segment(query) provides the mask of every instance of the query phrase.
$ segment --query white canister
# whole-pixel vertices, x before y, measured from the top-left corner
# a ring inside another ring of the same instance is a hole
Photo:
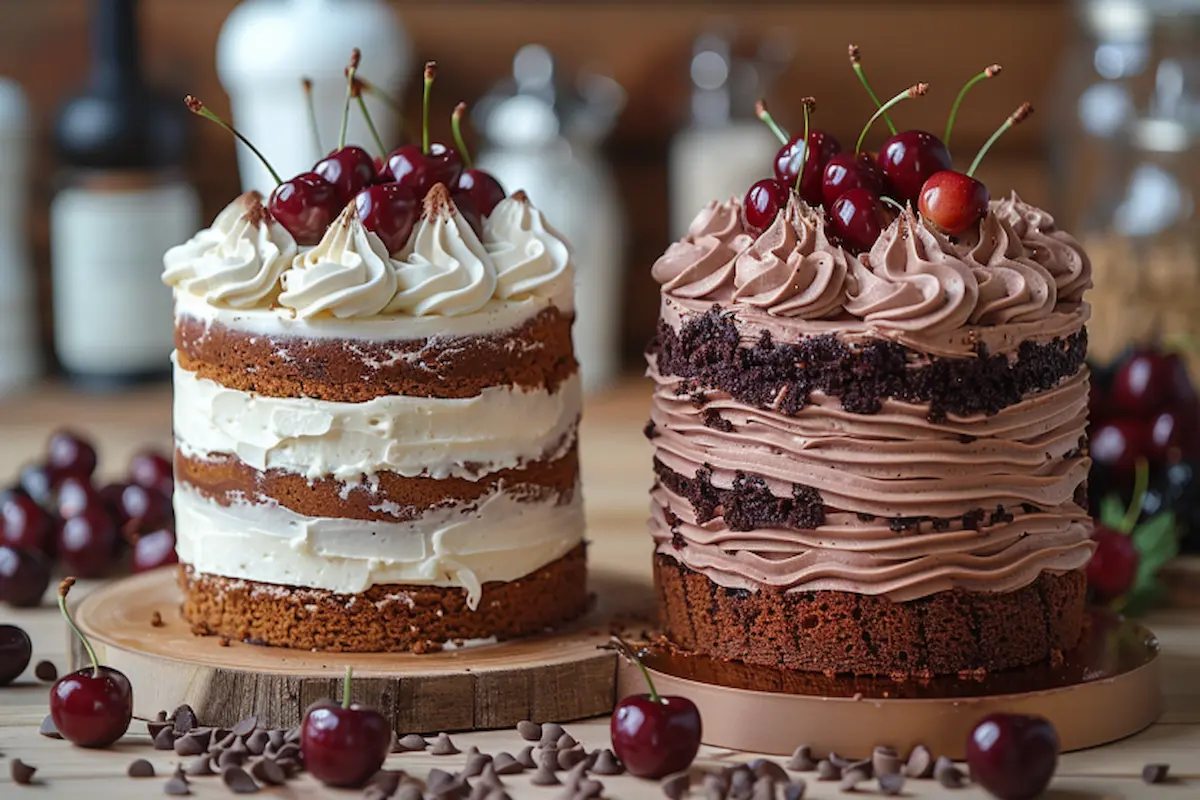
[[[0,169],[0,395],[28,383],[40,371],[42,359],[38,349],[36,307],[27,225],[31,132],[30,110],[22,88],[14,81],[0,76]]]

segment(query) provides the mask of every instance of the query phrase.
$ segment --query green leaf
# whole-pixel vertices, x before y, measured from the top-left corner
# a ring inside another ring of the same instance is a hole
[[[1099,518],[1099,522],[1103,525],[1119,532],[1122,528],[1123,522],[1127,509],[1117,494],[1111,494],[1104,497],[1101,502]]]
[[[1178,554],[1178,539],[1174,515],[1170,512],[1163,512],[1135,527],[1131,534],[1131,540],[1140,557],[1139,568],[1139,575],[1145,570],[1151,577],[1161,565]]]

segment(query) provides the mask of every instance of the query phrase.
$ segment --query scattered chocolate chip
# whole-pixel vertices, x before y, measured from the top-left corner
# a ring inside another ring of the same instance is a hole
[[[561,750],[557,751],[557,758],[558,764],[561,769],[568,770],[580,763],[586,760],[587,756],[581,749],[570,749],[568,750]]]
[[[568,733],[564,732],[560,738],[556,741],[555,746],[560,750],[568,750],[577,746],[578,742]]]
[[[812,757],[810,745],[800,745],[794,751],[791,757],[787,763],[786,768],[793,771],[808,772],[812,771],[816,769],[817,763]]]
[[[900,773],[903,765],[897,751],[893,748],[885,746],[876,746],[873,751],[871,761],[873,772],[876,777],[880,776]]]
[[[165,625],[161,613],[155,609],[151,616],[150,623],[152,627],[162,627]]]
[[[235,767],[239,767],[247,760],[249,753],[245,749],[226,748],[219,753],[216,760],[217,767],[223,771],[228,768]]]
[[[768,777],[777,782],[783,783],[788,780],[787,772],[775,760],[763,758],[759,758],[749,762],[748,766],[757,778]]]
[[[899,772],[890,772],[881,774],[877,777],[881,793],[888,796],[893,796],[898,795],[902,792],[905,782],[905,776]]]
[[[873,764],[871,759],[864,759],[852,762],[843,768],[843,773],[849,770],[858,770],[865,773],[868,779],[874,778],[874,773]]]
[[[431,755],[441,756],[454,755],[459,754],[460,752],[447,734],[443,733],[439,733],[430,750]]]
[[[171,796],[186,796],[191,795],[191,790],[185,779],[181,779],[177,777],[171,777],[164,785],[164,794]]]
[[[824,759],[818,762],[816,769],[819,781],[829,781],[841,779],[841,769],[834,764],[830,760]]]
[[[256,761],[252,766],[250,770],[250,774],[258,783],[273,786],[281,785],[286,782],[286,776],[283,770],[275,761],[263,758]]]
[[[136,759],[127,766],[127,776],[131,778],[145,778],[154,777],[156,773],[152,764],[147,759]]]
[[[57,739],[63,739],[62,735],[59,733],[51,715],[46,715],[41,724],[39,730],[39,734],[48,738]]]
[[[285,742],[298,744],[301,740],[302,736],[301,728],[297,726],[287,730],[285,734]]]
[[[47,660],[42,660],[37,663],[34,671],[35,677],[39,680],[45,682],[53,682],[57,680],[58,676],[58,671],[55,665],[51,662]]]
[[[497,788],[492,788],[485,796],[484,800],[513,800],[503,789]]]
[[[871,779],[869,775],[865,770],[858,768],[850,768],[844,771],[839,785],[839,789],[844,792],[849,792],[856,791],[859,785]]]
[[[400,785],[402,779],[408,775],[402,771],[380,769],[370,780],[370,786],[378,790],[382,797],[390,797],[396,792]]]
[[[174,743],[176,739],[176,735],[172,727],[164,727],[155,735],[153,744],[155,750],[161,750],[165,751],[174,749]]]
[[[201,738],[191,734],[187,734],[175,740],[173,746],[175,753],[182,756],[193,756],[202,754],[207,752],[207,747],[205,742]]]
[[[775,780],[769,777],[760,777],[754,782],[751,796],[751,800],[777,800],[777,784]]]
[[[154,721],[159,722],[163,722],[168,720],[168,715],[166,711],[160,709],[156,714]]]
[[[174,710],[170,718],[173,722],[176,733],[183,734],[191,731],[199,726],[198,718],[194,710],[188,704],[183,704]]]
[[[37,768],[27,764],[18,758],[14,758],[10,763],[10,773],[12,781],[18,785],[29,785],[32,781]]]
[[[231,641],[229,637],[223,635],[218,638],[218,645],[221,647],[231,647]]]
[[[525,766],[508,752],[500,752],[494,758],[492,762],[497,774],[502,775],[509,775],[518,774],[524,771]]]
[[[246,737],[253,733],[257,727],[258,721],[256,716],[252,715],[241,720],[231,729],[231,733],[240,737]]]
[[[522,747],[515,759],[526,769],[537,769],[537,764],[533,756],[533,745]]]
[[[751,797],[755,780],[755,776],[748,766],[744,764],[738,764],[728,769],[729,787],[729,797],[747,800]]]
[[[277,762],[285,759],[298,759],[300,756],[300,746],[294,743],[286,743],[277,750],[274,757]]]
[[[479,784],[490,787],[503,787],[504,785],[499,776],[492,761],[489,760],[480,774],[479,779]]]
[[[537,768],[549,770],[551,772],[559,770],[558,755],[557,750],[549,749],[539,749],[537,756]]]
[[[259,728],[249,735],[245,741],[248,750],[255,755],[261,755],[265,749],[270,740],[268,732]]]
[[[599,797],[603,794],[604,788],[603,784],[599,781],[589,778],[584,778],[578,782],[575,788],[574,796],[575,800],[591,800]]]
[[[453,781],[454,775],[447,771],[439,768],[431,768],[426,778],[426,785],[429,790],[433,791]]]
[[[423,800],[423,794],[420,785],[415,782],[402,782],[395,795],[395,800]]]
[[[729,781],[722,775],[714,773],[705,774],[703,790],[706,798],[710,800],[725,800],[729,792]]]
[[[186,768],[186,774],[194,776],[209,776],[215,774],[210,756],[204,755],[192,761]]]
[[[517,724],[516,729],[523,740],[533,742],[537,741],[541,738],[542,732],[542,726],[529,720],[522,720]]]
[[[530,779],[530,783],[535,786],[556,786],[561,784],[561,782],[555,773],[554,770],[545,766],[539,766]]]
[[[571,768],[564,779],[564,783],[569,787],[575,787],[587,776],[587,766],[586,761],[581,761]]]
[[[290,778],[302,770],[301,764],[298,760],[291,758],[278,758],[274,759],[277,764],[285,773]]]
[[[944,756],[938,758],[934,766],[933,775],[940,785],[945,788],[957,788],[963,785],[964,781],[964,774],[954,763]]]
[[[276,749],[282,747],[285,742],[285,738],[286,732],[281,729],[273,729],[268,731],[268,741],[269,745]]]
[[[256,793],[260,790],[257,783],[248,772],[239,766],[227,766],[222,769],[221,774],[222,781],[229,790],[236,794],[243,794]]]
[[[425,750],[429,743],[421,736],[417,734],[409,734],[399,738],[396,744],[399,752],[412,752]]]
[[[466,759],[464,768],[461,774],[466,778],[478,777],[492,761],[492,756],[479,752],[476,748],[472,748],[473,753],[469,753]]]
[[[618,775],[624,773],[624,766],[610,749],[606,748],[596,751],[596,757],[591,766],[591,771],[600,775]]]
[[[1147,784],[1159,784],[1165,782],[1168,776],[1169,769],[1169,765],[1164,763],[1149,763],[1144,766],[1142,770],[1141,775],[1143,782]]]
[[[783,792],[784,800],[803,800],[807,787],[806,782],[802,779],[797,778],[791,780],[783,786]]]
[[[541,730],[540,744],[544,746],[549,745],[555,745],[565,732],[563,728],[559,723],[543,723]]]
[[[841,756],[835,752],[831,752],[828,757],[829,761],[840,769],[844,770],[854,762]]]
[[[690,774],[686,771],[681,771],[663,778],[660,785],[664,794],[671,800],[679,800],[689,791],[691,784]]]
[[[932,777],[934,762],[931,752],[923,745],[917,745],[912,750],[905,765],[904,772],[907,777],[917,779],[924,779]]]

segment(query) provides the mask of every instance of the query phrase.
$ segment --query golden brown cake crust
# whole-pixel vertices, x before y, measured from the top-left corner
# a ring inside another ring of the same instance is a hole
[[[339,595],[329,591],[274,585],[195,573],[189,566],[181,565],[178,579],[184,593],[183,613],[197,635],[220,635],[248,643],[336,652],[430,652],[448,641],[496,638],[501,640],[540,632],[561,626],[580,616],[587,608],[585,545],[581,544],[563,557],[515,581],[485,583],[478,610],[467,608],[465,591],[458,588],[406,585],[378,585],[359,595]]]
[[[1043,573],[1034,583],[1013,592],[990,594],[958,590],[941,592],[911,602],[895,603],[884,597],[834,591],[784,592],[764,589],[757,592],[724,588],[666,555],[655,554],[654,577],[662,623],[669,639],[681,648],[727,660],[789,669],[841,673],[900,675],[935,675],[977,670],[999,670],[1041,662],[1077,645],[1083,627],[1086,580],[1082,569],[1061,574]]]
[[[376,472],[377,483],[371,491],[346,489],[351,485],[332,477],[313,479],[281,469],[257,470],[233,456],[219,456],[204,459],[190,458],[176,450],[174,470],[176,480],[193,488],[205,497],[226,506],[235,500],[268,498],[303,516],[399,522],[418,518],[430,509],[474,502],[493,492],[501,491],[517,500],[544,501],[553,497],[563,504],[573,498],[578,478],[578,447],[574,447],[557,459],[545,459],[488,474],[477,481],[458,478],[407,477],[391,472]],[[392,511],[383,510],[384,500]]]
[[[380,342],[257,335],[186,316],[176,319],[175,342],[179,366],[228,388],[275,397],[309,397],[323,400],[355,403],[392,395],[422,397],[461,398],[478,396],[485,388],[497,386],[554,391],[577,371],[571,340],[572,314],[550,306],[514,329],[496,334]]]

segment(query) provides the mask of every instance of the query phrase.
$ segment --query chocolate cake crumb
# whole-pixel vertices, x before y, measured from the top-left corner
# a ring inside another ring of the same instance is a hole
[[[648,440],[652,440],[658,436],[657,425],[652,419],[645,424],[643,430],[643,434]]]
[[[730,433],[735,430],[734,426],[731,422],[720,415],[720,413],[713,409],[706,409],[702,416],[703,424],[708,427],[721,432]]]
[[[160,612],[156,610],[151,615],[150,623],[152,627],[163,627],[165,623]]]
[[[772,493],[763,478],[738,471],[730,489],[719,489],[712,484],[710,467],[701,467],[692,478],[676,473],[655,457],[654,472],[661,484],[673,493],[689,501],[699,523],[705,523],[721,515],[729,529],[735,531],[747,531],[767,527],[785,527],[800,530],[817,528],[825,522],[825,508],[819,493],[815,488],[793,483],[791,498],[779,497]]]
[[[34,673],[37,679],[44,682],[53,682],[57,680],[58,676],[58,671],[55,665],[51,662],[47,660],[42,660],[37,663]]]

